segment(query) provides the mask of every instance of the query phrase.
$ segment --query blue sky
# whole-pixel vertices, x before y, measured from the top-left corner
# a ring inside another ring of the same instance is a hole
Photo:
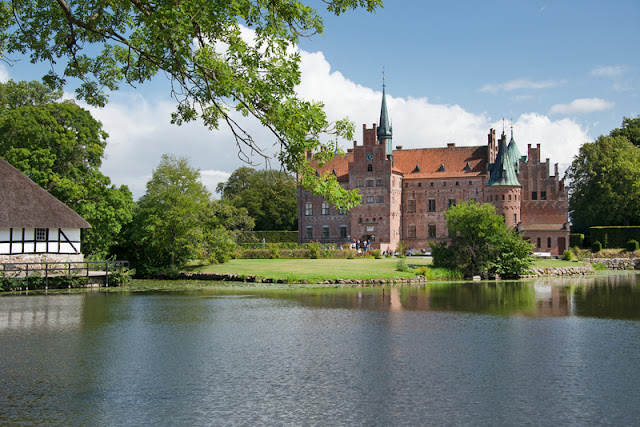
[[[386,0],[384,8],[371,15],[361,10],[338,17],[325,16],[325,34],[300,42],[302,82],[298,90],[303,97],[325,102],[328,117],[333,120],[347,116],[356,123],[356,140],[361,144],[361,127],[378,121],[383,67],[386,75],[389,112],[393,122],[394,144],[410,148],[442,146],[450,141],[462,146],[484,144],[490,127],[501,130],[504,117],[507,133],[512,119],[515,138],[523,154],[529,144],[542,144],[542,156],[565,169],[582,144],[621,125],[622,118],[640,115],[640,1],[464,1]],[[112,95],[110,104],[102,110],[90,108],[110,135],[103,170],[117,184],[128,184],[137,198],[144,193],[144,185],[164,152],[187,156],[202,172],[204,181],[211,189],[243,163],[238,159],[236,146],[226,128],[214,133],[197,124],[180,127],[168,125],[172,106],[168,82],[160,78],[136,91],[127,87]],[[12,67],[0,64],[0,79],[38,79],[46,69],[23,61]],[[268,151],[274,139],[256,124],[247,124]],[[255,158],[258,167],[265,167],[259,158]],[[344,141],[342,146],[347,149],[352,143]]]

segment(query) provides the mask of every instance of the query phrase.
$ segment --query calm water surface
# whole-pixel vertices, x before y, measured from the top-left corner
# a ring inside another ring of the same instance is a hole
[[[431,284],[426,287],[332,289],[223,291],[204,288],[187,292],[157,293],[92,292],[87,294],[10,296],[0,297],[0,424],[115,425],[418,425],[447,424],[502,425],[636,425],[640,419],[640,280],[638,275],[619,275],[582,280],[575,279],[483,284]]]

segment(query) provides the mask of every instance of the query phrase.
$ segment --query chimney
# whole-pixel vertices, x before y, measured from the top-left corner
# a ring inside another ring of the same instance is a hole
[[[453,148],[455,147],[455,143],[447,143],[447,148]]]
[[[403,146],[396,146],[396,150],[402,150],[403,148]]]

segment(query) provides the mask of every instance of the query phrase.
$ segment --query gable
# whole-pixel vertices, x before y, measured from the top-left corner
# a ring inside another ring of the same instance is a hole
[[[0,157],[0,227],[5,228],[90,228],[91,226],[77,213],[39,186],[24,174]]]

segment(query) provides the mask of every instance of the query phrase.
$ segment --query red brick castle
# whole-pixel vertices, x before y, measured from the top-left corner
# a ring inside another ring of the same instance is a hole
[[[489,131],[487,145],[458,147],[450,143],[446,147],[403,150],[401,145],[392,150],[392,131],[387,110],[384,85],[379,125],[374,124],[370,130],[363,124],[363,145],[354,144],[344,156],[337,156],[322,169],[335,173],[339,182],[347,189],[358,189],[363,202],[349,211],[343,211],[332,206],[321,196],[316,196],[300,187],[298,191],[299,243],[314,241],[343,244],[353,240],[370,241],[373,248],[394,251],[401,239],[411,248],[424,249],[429,247],[429,243],[448,238],[445,213],[449,207],[459,202],[473,200],[494,205],[498,213],[504,216],[507,225],[518,229],[524,239],[529,239],[534,244],[536,252],[548,252],[554,255],[562,255],[569,243],[568,192],[555,164],[554,175],[550,176],[549,158],[541,164],[539,144],[534,148],[529,143],[526,157],[521,154],[513,138],[513,130],[508,144],[504,131],[498,141],[494,128]]]

